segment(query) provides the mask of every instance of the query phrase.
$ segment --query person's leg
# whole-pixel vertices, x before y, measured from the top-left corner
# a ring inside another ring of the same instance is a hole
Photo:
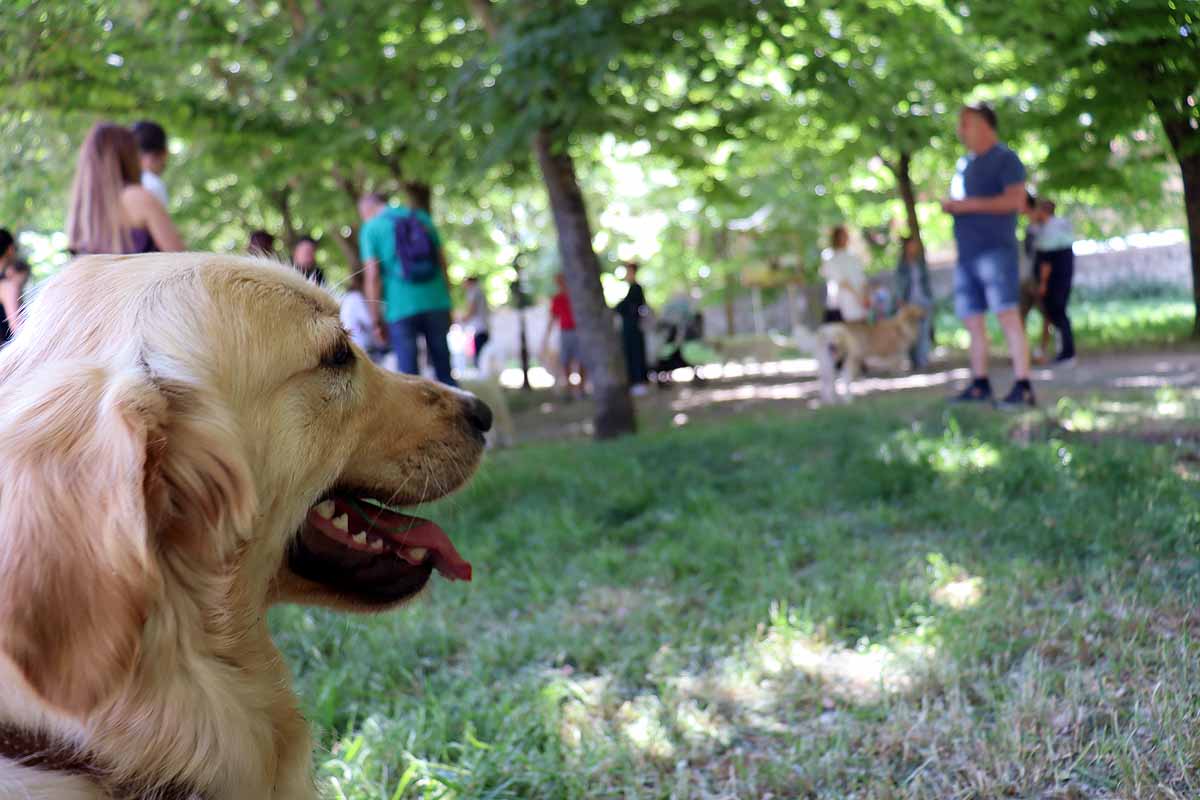
[[[414,317],[406,317],[389,324],[389,336],[390,342],[397,359],[397,369],[402,373],[413,375],[419,375],[419,369],[417,359],[417,340],[418,326]]]
[[[1030,358],[1028,340],[1019,312],[1019,278],[1018,251],[1015,247],[999,249],[982,254],[977,261],[978,275],[984,288],[988,308],[994,311],[1005,335],[1016,379],[1021,382],[1029,379]]]
[[[997,318],[1004,332],[1009,351],[1012,361],[1014,373],[1017,380],[1028,380],[1030,372],[1030,358],[1027,338],[1024,328],[1021,323],[1018,311],[1013,307],[997,313]]]
[[[977,380],[986,380],[988,376],[988,342],[985,315],[989,306],[985,285],[980,270],[984,260],[983,256],[962,257],[955,270],[954,291],[955,312],[962,321],[969,334],[969,353],[972,375]]]
[[[933,308],[928,308],[926,315],[921,321],[917,338],[910,353],[910,358],[914,368],[921,369],[928,365],[931,346],[931,340],[930,329],[932,325]]]
[[[969,354],[970,366],[973,377],[980,379],[988,379],[988,351],[989,343],[985,315],[981,313],[972,315],[963,319],[963,323],[969,333]]]
[[[474,366],[478,369],[480,362],[480,353],[489,341],[489,334],[487,330],[474,332]]]
[[[575,331],[562,331],[560,335],[560,364],[562,387],[562,391],[566,399],[573,399],[573,394],[571,379],[572,372],[576,361],[577,347],[577,335]]]
[[[631,352],[634,358],[632,369],[635,381],[639,383],[646,383],[648,378],[647,355],[646,351],[647,347],[646,336],[639,326],[635,325],[632,333],[633,347]]]
[[[634,385],[640,381],[635,374],[635,351],[637,344],[634,334],[634,328],[636,327],[627,320],[623,319],[621,325],[621,334],[622,348],[629,384]]]
[[[1053,259],[1047,294],[1046,303],[1052,323],[1059,332],[1061,339],[1061,348],[1056,360],[1065,360],[1075,356],[1073,334],[1067,310],[1073,275],[1073,254],[1069,251],[1057,253]]]
[[[457,386],[452,374],[450,353],[448,343],[448,334],[451,322],[449,310],[427,312],[421,315],[423,330],[428,356],[434,368],[435,373],[439,382],[452,387]]]

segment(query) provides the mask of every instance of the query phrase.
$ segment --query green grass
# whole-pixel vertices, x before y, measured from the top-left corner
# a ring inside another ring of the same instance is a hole
[[[1200,408],[1196,392],[1073,399],[1054,412],[1015,418],[974,410],[950,411],[936,399],[888,396],[845,408],[656,433],[616,443],[536,446],[493,456],[468,491],[431,509],[476,568],[472,585],[437,583],[431,599],[393,614],[368,619],[296,608],[274,611],[273,625],[321,744],[317,759],[322,787],[335,798],[1196,797],[1200,792],[1200,502],[1197,498],[1195,438],[1179,445],[1149,446],[1134,435],[1147,420],[1186,424]]]
[[[1078,349],[1082,352],[1168,346],[1178,345],[1188,340],[1191,333],[1195,312],[1193,300],[1185,289],[1169,286],[1147,285],[1143,286],[1119,286],[1106,290],[1080,290],[1073,293],[1069,310]],[[965,350],[969,342],[967,332],[948,305],[939,308],[936,320],[939,342]],[[1041,316],[1035,311],[1030,314],[1028,330],[1032,341],[1036,346],[1041,334]],[[1002,333],[994,318],[989,318],[989,331],[994,345],[1001,346],[1003,340]]]

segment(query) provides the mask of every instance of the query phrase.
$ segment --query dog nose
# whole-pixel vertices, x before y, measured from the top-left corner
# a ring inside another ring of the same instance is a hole
[[[493,412],[487,404],[475,397],[464,400],[464,412],[468,420],[480,433],[486,433],[491,429],[493,421]]]

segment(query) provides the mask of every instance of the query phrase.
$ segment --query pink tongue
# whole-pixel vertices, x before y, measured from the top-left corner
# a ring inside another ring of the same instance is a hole
[[[448,579],[470,581],[472,577],[472,566],[458,553],[448,536],[436,523],[422,518],[390,511],[374,505],[360,503],[356,501],[346,502],[338,496],[335,500],[340,512],[348,512],[362,521],[362,527],[372,529],[375,533],[384,535],[395,544],[405,548],[420,547],[429,550],[433,555],[433,567]]]

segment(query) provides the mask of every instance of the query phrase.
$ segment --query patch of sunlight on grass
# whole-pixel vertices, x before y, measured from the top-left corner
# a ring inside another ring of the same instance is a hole
[[[929,436],[912,429],[899,431],[879,446],[878,458],[885,464],[926,464],[936,471],[945,474],[987,470],[996,467],[1001,462],[1001,453],[995,445],[977,438],[965,436],[953,421],[940,436]]]
[[[930,598],[936,604],[958,610],[973,607],[981,601],[985,587],[984,579],[980,576],[972,576],[963,566],[949,562],[941,553],[930,553],[927,557],[927,569],[930,579]]]
[[[724,747],[747,732],[795,734],[834,705],[870,706],[890,696],[915,690],[938,653],[928,632],[910,631],[877,643],[863,641],[853,648],[823,640],[810,625],[799,623],[783,604],[773,604],[770,624],[740,649],[702,668],[673,669],[667,666],[677,654],[664,645],[649,670],[656,688],[632,692],[620,686],[611,675],[576,676],[561,670],[551,671],[545,693],[559,708],[558,736],[565,745],[581,753],[614,745],[650,760],[685,758]]]

